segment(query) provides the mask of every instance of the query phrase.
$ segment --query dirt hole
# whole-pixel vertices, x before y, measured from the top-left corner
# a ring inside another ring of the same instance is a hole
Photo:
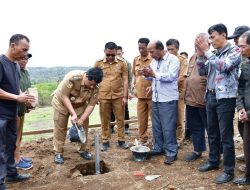
[[[70,170],[71,176],[76,170],[80,171],[80,173],[84,176],[91,175],[95,175],[96,173],[95,166],[95,162],[87,162],[89,163],[81,164],[77,164],[74,168]],[[101,174],[108,173],[110,170],[105,162],[101,160],[100,163],[100,172]]]

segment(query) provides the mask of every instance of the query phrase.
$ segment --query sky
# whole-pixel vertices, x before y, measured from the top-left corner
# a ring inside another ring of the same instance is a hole
[[[93,66],[96,61],[104,56],[104,46],[106,42],[112,41],[123,47],[125,59],[132,62],[134,57],[139,54],[137,44],[139,38],[143,37],[147,37],[151,40],[160,40],[165,44],[168,39],[173,38],[178,39],[180,43],[180,51],[186,51],[191,55],[193,52],[193,45],[195,36],[201,32],[206,32],[211,25],[219,23],[223,23],[227,26],[229,35],[233,33],[235,27],[242,25],[246,25],[250,26],[249,13],[250,0],[227,1],[223,0],[152,0],[6,0],[1,2],[1,7],[0,16],[1,20],[0,35],[0,54],[6,53],[10,37],[14,34],[19,33],[23,34],[29,37],[31,41],[30,46],[30,52],[33,56],[29,61],[28,66],[33,67],[44,66],[42,67],[65,66]]]

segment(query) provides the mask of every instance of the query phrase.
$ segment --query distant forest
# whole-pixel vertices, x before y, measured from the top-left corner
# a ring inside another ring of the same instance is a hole
[[[46,83],[51,82],[58,82],[62,80],[66,73],[67,73],[72,70],[81,70],[86,71],[91,67],[85,67],[76,66],[72,67],[28,67],[28,69],[30,76],[32,84]]]

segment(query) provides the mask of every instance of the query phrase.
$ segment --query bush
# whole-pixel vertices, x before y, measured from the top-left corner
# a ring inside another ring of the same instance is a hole
[[[57,88],[58,84],[57,82],[53,82],[49,83],[42,83],[31,86],[37,88],[38,92],[39,100],[39,105],[43,106],[47,105],[51,105],[52,96],[51,95],[53,91]]]

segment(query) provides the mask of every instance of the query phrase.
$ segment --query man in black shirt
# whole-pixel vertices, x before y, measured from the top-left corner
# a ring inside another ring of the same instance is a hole
[[[0,190],[5,190],[6,188],[4,181],[10,182],[17,181],[21,181],[29,178],[31,176],[28,174],[19,175],[17,171],[14,158],[14,153],[16,146],[16,127],[17,107],[17,103],[24,103],[28,104],[35,101],[34,96],[29,95],[25,92],[20,92],[19,81],[20,77],[19,72],[20,69],[18,64],[16,62],[26,57],[28,53],[29,47],[29,39],[25,36],[21,34],[14,34],[10,39],[9,46],[8,50],[5,55],[0,55]]]

